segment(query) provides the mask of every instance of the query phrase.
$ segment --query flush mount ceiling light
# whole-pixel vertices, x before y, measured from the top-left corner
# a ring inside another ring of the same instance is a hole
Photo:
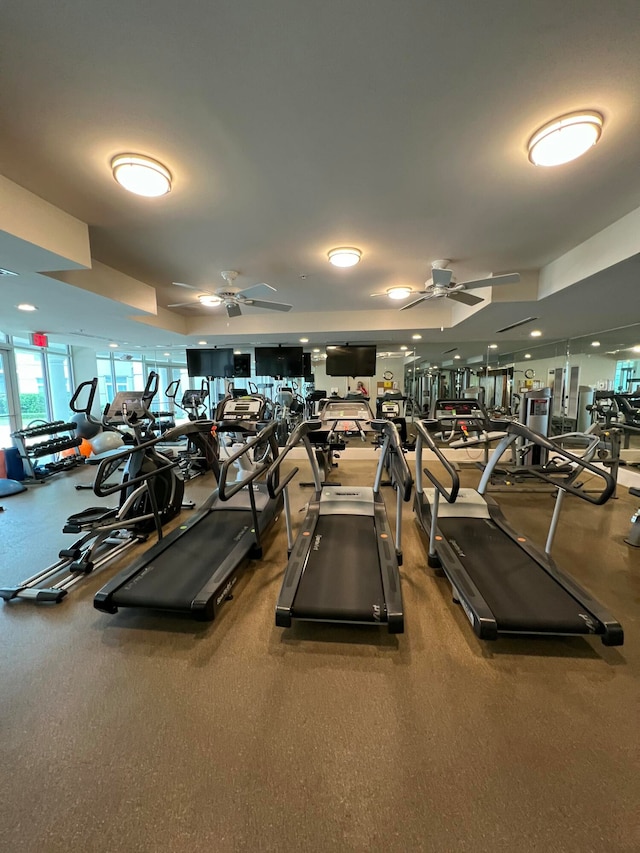
[[[111,165],[114,178],[122,187],[133,193],[148,197],[158,197],[170,192],[172,184],[172,176],[168,169],[161,163],[145,156],[133,154],[120,154],[113,158]]]
[[[222,299],[220,297],[212,295],[204,295],[198,297],[199,302],[204,306],[213,307],[219,306],[222,302]]]
[[[19,310],[24,311],[33,311],[38,310],[37,307],[31,304],[27,303],[21,303],[16,306]]]
[[[563,164],[578,158],[596,144],[600,137],[603,124],[603,116],[594,111],[581,111],[562,116],[551,121],[538,130],[528,142],[529,159],[534,165],[550,167]]]
[[[339,247],[333,249],[328,252],[328,258],[331,264],[338,267],[350,267],[355,265],[361,260],[362,252],[358,249],[354,247]]]

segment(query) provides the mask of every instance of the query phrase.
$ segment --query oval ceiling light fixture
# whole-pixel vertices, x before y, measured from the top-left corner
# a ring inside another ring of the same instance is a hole
[[[157,197],[169,193],[172,187],[172,175],[164,165],[153,159],[145,156],[133,154],[120,154],[112,159],[111,165],[114,178],[122,187],[133,193],[147,197]]]
[[[220,297],[213,295],[203,295],[198,297],[199,302],[203,305],[209,307],[214,307],[218,306],[222,303],[222,299]]]
[[[25,311],[33,311],[38,310],[37,307],[31,304],[27,303],[21,303],[16,306],[18,310]]]
[[[399,300],[407,298],[412,292],[411,288],[407,286],[396,286],[387,290],[387,294],[390,299]]]
[[[354,247],[339,247],[333,249],[328,252],[328,258],[331,264],[335,266],[344,268],[354,266],[361,260],[362,254],[361,250]]]
[[[597,143],[602,132],[603,116],[595,111],[581,111],[562,116],[553,120],[542,127],[531,137],[528,144],[529,160],[535,165],[549,167],[565,164],[581,156]]]

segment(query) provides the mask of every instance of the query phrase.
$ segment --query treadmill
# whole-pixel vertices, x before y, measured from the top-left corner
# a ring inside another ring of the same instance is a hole
[[[441,429],[437,421],[417,421],[415,514],[421,531],[428,539],[428,566],[443,570],[452,587],[454,601],[461,605],[477,637],[492,641],[503,635],[541,635],[548,636],[599,635],[605,646],[623,645],[623,629],[605,608],[552,560],[550,552],[564,496],[569,493],[596,505],[604,504],[614,494],[615,482],[609,474],[518,422],[504,422],[505,433],[484,471],[478,489],[461,489],[457,473],[430,433]],[[540,447],[554,454],[552,461],[534,472],[536,477],[558,488],[556,503],[544,552],[509,526],[495,501],[485,494],[493,469],[504,452],[517,440]],[[443,485],[428,467],[423,468],[422,450],[425,444],[445,469],[451,482],[449,487]],[[583,472],[601,479],[605,483],[599,492],[586,491],[577,479]],[[434,489],[423,488],[423,473],[432,482]],[[565,462],[572,466],[574,474],[567,478]],[[500,421],[492,421],[496,429],[503,425]]]
[[[402,450],[396,425],[387,419],[355,424],[364,433],[374,431],[382,436],[382,445],[373,487],[324,485],[308,434],[325,426],[321,421],[307,421],[298,425],[270,469],[266,482],[272,498],[284,493],[289,559],[277,603],[275,619],[277,626],[287,628],[296,620],[387,626],[389,633],[402,633],[405,628],[399,569],[402,562],[401,538],[402,503],[410,500],[413,480]],[[295,468],[278,485],[276,477],[282,462],[293,448],[300,442],[304,445],[311,465],[315,486],[315,493],[294,544],[287,487],[299,468]],[[380,489],[382,474],[385,467],[397,494],[396,534],[394,540]],[[347,425],[353,432],[354,422],[348,418],[335,426]]]
[[[268,470],[270,461],[278,457],[278,448],[275,438],[276,422],[262,424],[267,402],[261,394],[241,398],[226,397],[217,408],[218,421],[193,421],[181,427],[185,435],[204,449],[212,429],[221,442],[233,435],[235,445],[242,436],[240,447],[225,458],[221,465],[218,457],[212,460],[212,467],[218,486],[197,512],[185,523],[163,538],[99,590],[93,599],[96,609],[113,614],[123,607],[153,609],[188,615],[199,621],[212,621],[223,603],[227,600],[249,558],[261,559],[262,553],[262,537],[279,516],[283,498],[269,496],[265,482],[255,482]],[[239,471],[239,478],[231,484],[230,473]]]

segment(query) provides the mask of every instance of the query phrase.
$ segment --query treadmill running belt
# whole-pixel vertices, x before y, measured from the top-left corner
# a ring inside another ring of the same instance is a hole
[[[113,594],[113,604],[120,606],[138,606],[172,610],[189,610],[193,600],[226,558],[245,528],[251,527],[251,513],[235,510],[215,510],[203,517],[170,546],[155,557],[142,572],[135,575],[128,583]]]
[[[373,517],[352,515],[327,515],[319,518],[315,529],[306,567],[302,575],[293,604],[292,615],[299,618],[338,620],[377,623],[384,612],[385,603],[380,571],[377,536]]]
[[[514,541],[493,523],[485,519],[469,518],[438,518],[438,527],[450,544],[494,615],[500,631],[576,633],[591,633],[588,626],[593,625],[593,617]]]

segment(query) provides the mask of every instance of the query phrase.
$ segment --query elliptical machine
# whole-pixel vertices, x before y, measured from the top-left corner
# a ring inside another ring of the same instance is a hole
[[[67,594],[69,589],[86,576],[122,554],[134,545],[147,539],[155,528],[158,539],[162,539],[162,526],[181,511],[185,482],[177,469],[177,462],[168,459],[149,441],[153,419],[148,407],[158,388],[158,374],[151,372],[144,392],[118,392],[113,402],[106,407],[102,421],[110,428],[126,425],[132,432],[135,443],[103,456],[93,486],[94,492],[101,497],[120,492],[118,507],[94,506],[68,517],[62,532],[82,534],[70,547],[62,549],[56,562],[14,587],[0,588],[0,597],[7,601],[23,599],[39,602],[59,603]],[[71,407],[76,411],[78,398],[87,388],[89,401],[83,411],[90,412],[99,381],[95,378],[80,385],[72,398]],[[121,482],[111,486],[105,484],[123,462],[125,466]]]
[[[180,383],[179,379],[171,382],[165,391],[165,395],[175,406],[183,411],[191,422],[207,420],[207,411],[206,402],[209,397],[209,387],[207,379],[202,379],[201,389],[186,389],[182,396],[181,402],[177,403],[177,396]],[[211,468],[211,462],[216,450],[215,439],[212,437],[204,453],[195,443],[193,439],[189,436],[186,449],[178,451],[178,464],[184,480],[189,480],[207,473]],[[163,437],[166,441],[166,432]]]

